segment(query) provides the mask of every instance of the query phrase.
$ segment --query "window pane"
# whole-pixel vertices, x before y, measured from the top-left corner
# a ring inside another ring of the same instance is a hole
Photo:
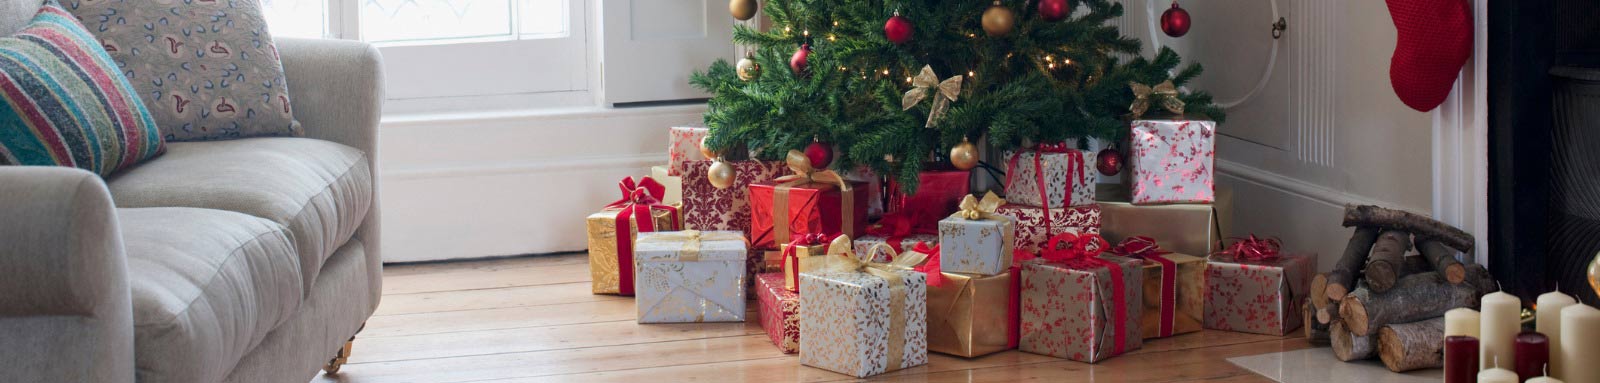
[[[363,39],[370,42],[390,42],[504,36],[511,35],[511,0],[363,0],[360,17]]]
[[[325,16],[326,8],[323,0],[261,0],[264,16],[268,23],[269,32],[275,37],[321,38],[325,36]]]
[[[537,38],[564,35],[568,32],[567,22],[569,18],[568,0],[521,0],[520,31],[523,36]]]

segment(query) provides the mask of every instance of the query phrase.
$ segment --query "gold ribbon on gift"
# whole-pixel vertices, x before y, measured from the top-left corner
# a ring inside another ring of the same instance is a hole
[[[1184,115],[1185,103],[1178,98],[1179,92],[1171,80],[1167,80],[1153,87],[1135,82],[1129,83],[1136,97],[1129,109],[1134,119],[1140,119],[1148,110],[1152,101],[1159,101],[1164,109],[1176,115]]]
[[[875,277],[885,280],[890,289],[890,313],[888,333],[887,368],[891,370],[899,369],[904,361],[905,333],[908,316],[906,306],[908,291],[904,278],[898,272],[909,270],[927,260],[927,254],[916,252],[909,252],[897,256],[889,263],[872,263],[873,255],[880,251],[886,251],[893,255],[894,249],[885,243],[877,243],[864,254],[854,254],[852,240],[847,236],[840,236],[831,242],[828,249],[827,261],[816,273],[867,273]]]
[[[918,75],[914,77],[912,82],[913,88],[905,93],[902,99],[903,110],[909,110],[917,105],[932,93],[934,94],[934,100],[925,128],[935,128],[949,108],[950,103],[958,99],[962,84],[963,77],[959,75],[940,81],[931,66],[925,65]]]
[[[841,197],[840,231],[846,235],[854,235],[855,204],[852,189],[847,181],[835,171],[827,169],[816,169],[805,154],[797,150],[790,150],[786,157],[786,163],[793,173],[773,179],[779,184],[774,186],[773,209],[773,222],[774,238],[776,243],[788,243],[791,239],[789,208],[789,194],[792,187],[813,183],[838,185]]]
[[[1010,217],[997,214],[997,209],[1006,202],[1003,198],[990,191],[981,200],[973,195],[968,195],[963,198],[956,213],[952,214],[951,217],[973,221],[985,220],[1004,221],[1015,221]],[[1002,227],[998,229],[1002,234],[1001,251],[1000,256],[1002,265],[1009,265],[1013,263],[1015,241],[1015,226],[1010,230],[1006,230]],[[1049,214],[1048,208],[1044,214]]]
[[[678,262],[696,262],[700,260],[700,249],[702,241],[745,241],[744,237],[736,232],[715,231],[705,232],[694,230],[663,232],[649,236],[639,238],[636,242],[641,244],[646,243],[681,243],[681,247],[678,253]]]

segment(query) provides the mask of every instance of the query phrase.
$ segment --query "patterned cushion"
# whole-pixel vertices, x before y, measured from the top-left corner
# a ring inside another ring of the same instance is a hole
[[[51,0],[38,13],[30,24],[13,35],[0,38],[0,109],[0,165],[37,165],[78,167],[105,176],[161,153],[164,147],[154,120],[129,83],[118,71],[112,60],[91,35],[72,15]]]
[[[214,140],[261,136],[301,136],[300,125],[292,116],[287,86],[280,61],[257,0],[72,0],[68,7],[99,38],[150,107],[166,139],[173,141]]]

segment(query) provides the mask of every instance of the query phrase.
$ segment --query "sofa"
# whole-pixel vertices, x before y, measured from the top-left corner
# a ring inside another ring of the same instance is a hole
[[[73,168],[0,166],[0,370],[9,382],[308,382],[322,369],[335,372],[350,350],[350,342],[380,303],[381,277],[376,131],[383,98],[381,56],[371,45],[350,41],[277,39],[297,119],[304,125],[305,136],[167,143],[167,153],[107,178]],[[0,33],[8,34],[25,24],[37,9],[38,1],[15,1],[0,3]]]

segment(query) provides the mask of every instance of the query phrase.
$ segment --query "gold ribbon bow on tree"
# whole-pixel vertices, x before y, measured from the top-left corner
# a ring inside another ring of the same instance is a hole
[[[936,127],[938,123],[949,109],[950,103],[957,100],[960,92],[963,79],[960,75],[953,76],[941,82],[930,65],[925,65],[918,75],[914,77],[912,82],[913,88],[905,93],[902,100],[903,110],[908,110],[914,107],[928,97],[929,93],[934,93],[934,100],[925,127],[930,128]]]
[[[1159,101],[1163,109],[1179,116],[1184,114],[1185,103],[1178,98],[1179,92],[1170,79],[1153,87],[1135,82],[1129,82],[1136,98],[1129,109],[1134,119],[1141,119],[1150,106],[1152,100]]]
[[[989,192],[980,200],[973,195],[967,195],[960,203],[959,210],[956,214],[967,220],[981,220],[996,219],[1000,216],[995,213],[1000,206],[1006,201],[1002,198],[998,197],[995,193]]]

